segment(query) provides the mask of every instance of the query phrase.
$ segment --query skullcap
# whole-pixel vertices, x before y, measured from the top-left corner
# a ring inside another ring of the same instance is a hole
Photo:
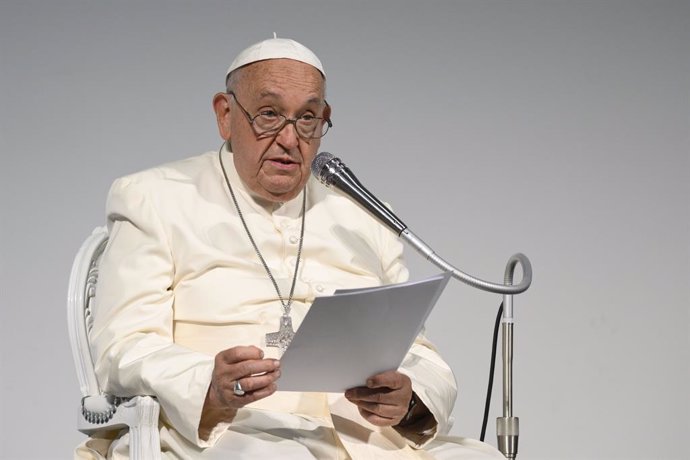
[[[274,32],[274,38],[265,40],[252,45],[240,52],[231,64],[226,73],[226,79],[232,71],[248,64],[264,60],[285,58],[300,61],[315,67],[325,78],[325,74],[321,62],[315,54],[309,49],[303,45],[291,39],[281,38],[277,38]]]

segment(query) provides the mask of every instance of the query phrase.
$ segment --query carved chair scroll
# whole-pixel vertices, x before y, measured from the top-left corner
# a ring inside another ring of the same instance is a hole
[[[83,243],[74,260],[70,277],[67,304],[68,326],[72,352],[82,397],[78,415],[77,429],[88,435],[104,430],[129,428],[130,436],[130,458],[137,460],[157,460],[161,458],[158,425],[160,407],[155,398],[148,396],[139,396],[124,398],[104,393],[100,387],[95,372],[89,342],[89,336],[92,326],[92,314],[93,300],[97,287],[99,262],[108,241],[108,234],[106,227],[97,227]]]

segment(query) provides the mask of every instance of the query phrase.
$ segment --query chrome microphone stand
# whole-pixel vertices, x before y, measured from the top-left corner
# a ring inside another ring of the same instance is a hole
[[[515,459],[517,454],[519,430],[519,419],[512,414],[512,383],[513,333],[513,296],[528,290],[532,280],[532,268],[529,259],[524,255],[519,253],[512,256],[505,267],[504,284],[497,284],[482,280],[462,272],[436,254],[432,249],[413,233],[406,226],[394,213],[367,190],[341,160],[326,152],[321,152],[315,158],[311,166],[311,170],[315,177],[327,187],[333,186],[351,198],[392,230],[427,259],[445,271],[450,272],[453,277],[470,286],[493,293],[503,294],[504,302],[502,320],[503,388],[503,417],[497,418],[497,429],[498,447],[507,459]],[[513,285],[513,277],[515,269],[518,264],[522,267],[523,277],[519,284]]]
[[[532,268],[529,259],[523,254],[519,253],[512,256],[507,263],[504,276],[504,284],[496,284],[479,279],[463,272],[454,267],[439,256],[426,244],[406,227],[399,236],[428,260],[443,270],[451,273],[453,277],[470,286],[489,292],[503,294],[502,332],[503,392],[503,416],[497,418],[496,430],[498,447],[505,457],[509,459],[515,459],[517,455],[519,431],[519,418],[513,415],[512,399],[513,379],[513,330],[514,326],[513,307],[513,296],[523,292],[529,288],[532,280]],[[522,267],[523,277],[519,284],[513,285],[513,278],[515,269],[518,264]]]

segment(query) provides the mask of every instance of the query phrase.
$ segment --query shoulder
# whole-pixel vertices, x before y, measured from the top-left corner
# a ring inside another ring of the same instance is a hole
[[[217,152],[206,152],[206,153],[192,157],[168,163],[144,170],[118,178],[115,182],[122,185],[137,184],[146,185],[144,184],[167,182],[184,182],[188,183],[192,180],[197,179],[201,176],[212,172],[216,166],[215,163]]]
[[[138,172],[116,179],[110,187],[106,206],[107,214],[136,213],[138,207],[152,207],[163,213],[174,212],[181,204],[186,204],[187,208],[195,206],[208,187],[213,188],[220,176],[217,160],[217,152],[208,152],[201,155],[165,164]],[[214,196],[219,192],[213,192]]]

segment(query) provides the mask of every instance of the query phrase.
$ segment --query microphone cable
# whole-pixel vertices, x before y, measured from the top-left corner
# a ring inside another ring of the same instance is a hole
[[[488,386],[487,391],[482,425],[480,437],[480,441],[484,442],[490,407],[493,384],[495,367],[498,335],[503,309],[503,302],[501,302],[496,316],[493,334],[492,348],[491,357]]]

